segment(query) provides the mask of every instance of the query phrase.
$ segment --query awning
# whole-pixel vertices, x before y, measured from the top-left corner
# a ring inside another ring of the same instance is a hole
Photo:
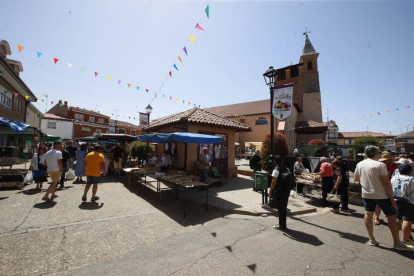
[[[215,144],[223,142],[223,137],[218,136],[201,134],[193,133],[181,133],[177,132],[175,133],[167,133],[149,134],[137,136],[136,139],[138,141],[158,143],[179,142],[186,143],[209,144]]]
[[[11,121],[8,119],[4,117],[0,117],[0,125],[5,125],[9,127],[15,132],[22,132],[26,130],[30,125],[26,123],[18,121]]]

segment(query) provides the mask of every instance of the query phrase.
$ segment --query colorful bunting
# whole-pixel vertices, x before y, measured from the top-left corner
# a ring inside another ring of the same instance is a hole
[[[373,115],[371,114],[368,115],[371,117],[373,117]]]
[[[146,89],[146,93],[150,92],[148,91],[150,90]]]
[[[37,52],[37,55],[39,59],[40,57],[42,54],[43,53]]]
[[[182,64],[182,59],[179,55],[178,58],[178,59]]]
[[[197,22],[197,26],[196,24],[195,28],[200,30],[205,31]]]
[[[14,96],[17,97],[18,95],[18,93],[14,93]],[[5,90],[5,92],[6,92],[6,91]]]
[[[20,45],[17,45],[19,53],[20,52],[22,51],[24,47]]]
[[[120,85],[121,84],[121,80],[118,80],[118,84]]]
[[[60,60],[56,58],[53,59],[55,64],[58,64],[56,63]]]
[[[196,44],[196,42],[192,34],[189,38],[191,40]]]
[[[98,74],[98,72],[94,72],[95,76],[96,78]]]
[[[381,113],[379,112],[376,113],[379,115],[381,115]]]
[[[29,98],[29,96],[25,96],[26,100],[30,99]]]
[[[129,89],[131,86],[131,84],[130,83],[127,84],[128,86]]]
[[[137,90],[141,89],[139,88],[141,87],[137,86]]]
[[[177,71],[179,71],[175,63],[173,66]]]
[[[183,50],[186,54],[187,55],[188,55],[186,47],[184,47]]]
[[[86,69],[83,67],[80,68],[82,74]]]
[[[410,106],[405,106],[408,108],[410,108]]]
[[[54,101],[51,101],[52,106],[54,103]]]
[[[41,99],[42,102],[44,102],[44,99]],[[15,94],[16,94],[16,93],[15,92]]]
[[[172,97],[170,95],[170,100],[172,100]]]
[[[68,63],[67,62],[68,68],[71,68],[73,65],[74,64]]]
[[[169,73],[170,77],[172,77],[172,74],[170,70]]]
[[[106,78],[108,82],[110,79],[110,77],[108,76]]]
[[[209,5],[208,5],[205,10],[205,12],[207,16],[208,20],[209,18]]]
[[[397,109],[394,109],[398,111],[399,111],[398,107]]]

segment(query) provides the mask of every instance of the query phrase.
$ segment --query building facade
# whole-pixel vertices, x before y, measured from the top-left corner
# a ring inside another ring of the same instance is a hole
[[[114,120],[110,119],[109,122],[110,130],[111,132],[109,133],[125,134],[134,136],[141,135],[142,133],[142,129],[138,126],[131,123],[119,120]]]
[[[74,139],[74,124],[73,120],[56,115],[48,113],[47,113],[43,115],[41,122],[41,126],[40,128],[42,132],[48,134],[48,135],[57,136],[61,138],[61,139],[70,140]]]
[[[7,56],[12,55],[9,43],[5,40],[1,40],[0,43],[0,116],[8,119],[14,121],[26,122],[27,108],[30,102],[34,102],[38,99],[20,77],[20,73],[23,72],[23,67],[21,62],[7,58]]]

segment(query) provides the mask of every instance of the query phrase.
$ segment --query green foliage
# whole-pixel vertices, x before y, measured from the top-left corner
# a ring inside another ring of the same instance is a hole
[[[355,145],[373,145],[381,147],[385,145],[385,142],[381,141],[379,138],[370,136],[362,136],[364,137],[360,137],[353,140],[352,144]]]
[[[279,155],[283,156],[288,154],[288,147],[286,139],[284,135],[280,133],[275,133],[274,136],[274,151],[273,155]],[[261,157],[263,162],[264,160],[264,169],[267,170],[271,153],[270,152],[270,147],[271,135],[267,134],[263,142],[262,146]]]
[[[310,140],[308,144],[309,145],[325,145],[325,142],[323,140],[319,139],[312,139],[314,140]]]
[[[134,158],[138,158],[140,160],[144,160],[147,158],[147,154],[150,152],[154,151],[154,147],[150,145],[147,149],[147,144],[143,142],[139,142],[141,143],[135,143],[137,144],[133,145],[130,151],[130,156]]]

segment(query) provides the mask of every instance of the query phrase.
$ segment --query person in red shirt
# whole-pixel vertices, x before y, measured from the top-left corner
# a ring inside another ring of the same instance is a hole
[[[394,163],[394,156],[387,152],[383,152],[379,161],[384,163],[387,167],[387,171],[389,180],[391,180],[393,174],[396,169],[398,169],[398,165]],[[381,208],[377,205],[375,210],[374,223],[376,225],[380,225],[380,220]]]
[[[327,162],[327,158],[325,157],[321,157],[320,160],[321,163],[320,170],[319,174],[321,175],[322,183],[322,192],[323,202],[324,206],[328,207],[332,207],[332,203],[327,201],[326,202],[327,194],[331,192],[334,186],[333,173],[333,168],[331,164]]]

